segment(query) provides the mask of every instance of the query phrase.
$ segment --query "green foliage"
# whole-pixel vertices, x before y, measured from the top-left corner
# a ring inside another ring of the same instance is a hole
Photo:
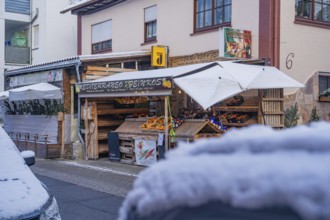
[[[44,115],[48,116],[57,115],[59,111],[60,112],[65,112],[64,105],[61,101],[46,99],[41,104],[39,100],[20,101],[16,102],[10,102],[6,100],[4,102],[6,109],[6,114],[9,115]]]
[[[312,110],[311,114],[311,118],[309,122],[318,121],[320,120],[320,116],[317,114],[317,110],[315,106]]]
[[[296,102],[295,105],[291,106],[290,108],[285,110],[284,113],[284,123],[285,127],[292,127],[297,125],[299,118],[300,120],[298,109],[298,105]]]

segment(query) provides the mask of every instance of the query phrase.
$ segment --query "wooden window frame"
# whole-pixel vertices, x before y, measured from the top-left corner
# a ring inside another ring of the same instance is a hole
[[[326,28],[330,29],[330,20],[328,21],[322,21],[315,19],[315,15],[314,14],[315,10],[315,6],[316,0],[309,0],[309,1],[311,5],[310,12],[310,16],[308,17],[304,16],[303,13],[305,5],[305,3],[306,2],[302,1],[302,15],[298,15],[297,17],[296,6],[296,1],[295,4],[295,19],[294,23],[296,24],[300,24],[317,27]],[[322,1],[324,0],[317,0],[317,3],[325,4],[327,4]]]
[[[212,19],[212,25],[210,26],[199,28],[197,28],[197,22],[198,22],[196,18],[197,16],[197,14],[202,13],[204,14],[203,19],[205,24],[205,13],[207,10],[205,10],[205,4],[206,0],[202,0],[204,1],[204,9],[202,12],[198,12],[197,9],[197,5],[199,0],[194,0],[194,7],[193,18],[194,16],[193,23],[193,27],[194,33],[191,35],[198,33],[205,32],[209,32],[214,30],[218,30],[219,27],[230,27],[231,25],[231,17],[230,17],[230,21],[226,22],[224,21],[225,15],[224,17],[223,15],[223,20],[221,23],[217,24],[215,24],[215,12],[217,8],[216,6],[215,8],[215,1],[217,0],[212,0],[212,9],[207,9],[212,11],[212,16],[211,21]],[[225,5],[225,1],[223,1],[222,8],[222,14],[224,15],[225,13],[225,6],[228,6],[230,5],[230,10],[232,10],[232,1],[230,1],[230,4],[227,4]],[[230,16],[231,16],[232,13],[230,13]]]
[[[151,20],[153,21],[146,22],[145,25],[145,43],[149,43],[156,42],[157,40],[157,34],[155,31],[155,36],[153,36],[149,38],[148,37],[148,26],[150,25],[152,28],[153,30],[153,26],[154,22],[157,30],[157,20]]]
[[[318,77],[319,85],[319,101],[322,102],[330,102],[330,95],[328,95],[323,98],[321,96],[320,80],[322,78],[326,78],[327,84],[327,88],[330,89],[330,73],[320,73]]]
[[[91,54],[96,54],[108,52],[112,52],[112,36],[111,35],[111,39],[107,39],[99,42],[94,42],[94,44],[92,39],[91,41]],[[93,37],[93,26],[96,25],[101,24],[105,22],[111,21],[111,25],[112,23],[112,19],[104,21],[91,25],[91,40]],[[96,45],[100,45],[101,49],[97,50],[94,50],[94,46]],[[110,47],[104,46],[108,44],[110,44],[111,45]]]
[[[95,54],[107,52],[112,52],[112,39],[110,39],[105,41],[99,42],[97,42],[91,45],[91,50],[92,54]],[[101,48],[100,50],[96,50],[95,52],[94,47],[94,46],[98,44],[101,44]],[[108,44],[110,41],[111,47],[104,47],[104,46],[107,42]]]

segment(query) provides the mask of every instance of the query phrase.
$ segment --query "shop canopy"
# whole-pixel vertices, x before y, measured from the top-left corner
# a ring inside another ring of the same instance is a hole
[[[9,90],[9,101],[10,101],[30,100],[35,99],[61,99],[62,97],[62,92],[60,88],[48,83],[39,83],[33,85],[25,86]]]
[[[297,88],[304,87],[304,85],[291,78],[281,71],[274,67],[242,64],[229,61],[217,62],[190,65],[179,67],[141,71],[120,73],[102,78],[97,80],[77,84],[77,92],[79,92],[79,97],[104,97],[137,96],[172,95],[173,84],[175,84],[188,94],[192,98],[205,109],[217,103],[244,91],[251,89]]]

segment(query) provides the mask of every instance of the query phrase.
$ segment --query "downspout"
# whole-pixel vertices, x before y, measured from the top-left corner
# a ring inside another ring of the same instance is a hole
[[[29,50],[30,56],[30,63],[31,65],[33,60],[32,57],[32,48],[33,44],[32,40],[33,24],[35,22],[39,15],[39,10],[40,9],[36,8],[36,13],[34,17],[32,17],[33,15],[33,1],[31,1],[30,8],[30,15],[31,19],[30,24],[30,51]]]
[[[80,129],[81,113],[81,101],[78,94],[78,106],[77,127],[77,132],[79,140],[82,145],[83,154],[83,158],[87,158],[85,157],[86,153],[85,142],[82,136],[81,137]],[[80,60],[76,65],[75,67],[76,69],[76,74],[78,83],[82,82],[81,81],[79,69],[79,67],[81,64]]]

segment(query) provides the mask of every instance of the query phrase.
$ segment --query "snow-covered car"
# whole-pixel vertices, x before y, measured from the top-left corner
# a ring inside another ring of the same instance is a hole
[[[21,154],[14,143],[3,129],[4,128],[0,127],[0,219],[27,219],[32,220],[36,219],[43,220],[49,220],[47,219],[57,220],[61,220],[56,200],[48,191],[45,185],[42,184],[32,172],[28,166],[29,165],[33,165],[35,157],[34,152],[30,151],[23,151]]]
[[[239,219],[260,220],[330,220],[330,122],[318,122],[305,125],[279,130],[260,125],[256,125],[245,128],[230,130],[220,138],[199,140],[192,144],[186,143],[179,144],[178,148],[168,153],[166,159],[142,171],[134,183],[132,189],[125,199],[119,213],[119,220],[156,220],[200,219],[235,220]]]

